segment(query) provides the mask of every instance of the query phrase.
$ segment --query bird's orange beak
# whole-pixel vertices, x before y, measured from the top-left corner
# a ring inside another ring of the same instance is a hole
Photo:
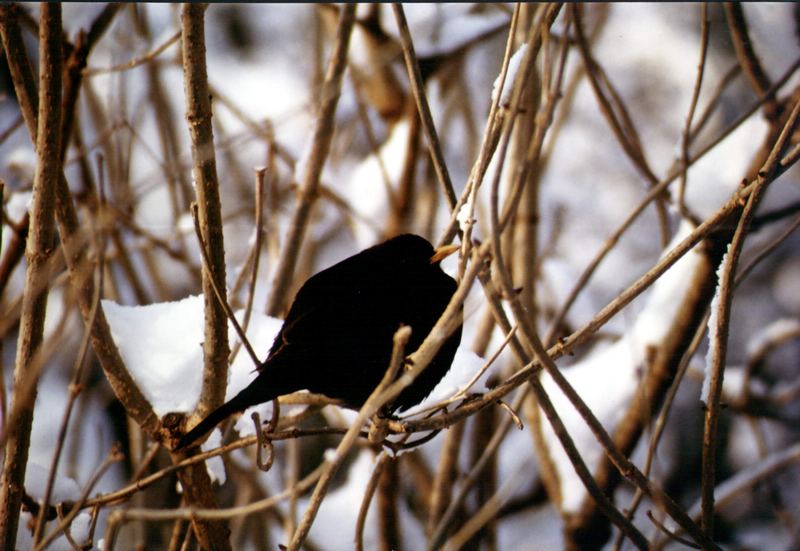
[[[429,260],[431,264],[435,264],[440,262],[455,252],[459,250],[460,246],[458,245],[452,244],[440,247],[436,249],[434,253]]]

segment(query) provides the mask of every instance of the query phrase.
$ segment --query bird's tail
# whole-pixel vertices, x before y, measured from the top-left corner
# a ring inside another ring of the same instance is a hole
[[[256,404],[268,401],[273,398],[262,396],[255,396],[253,384],[244,389],[232,399],[213,411],[179,440],[176,451],[182,450],[188,447],[212,430],[218,424],[229,416],[243,411],[249,407]]]

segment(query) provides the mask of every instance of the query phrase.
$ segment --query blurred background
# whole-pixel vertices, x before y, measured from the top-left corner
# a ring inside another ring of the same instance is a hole
[[[491,122],[500,120],[491,103],[504,60],[539,33],[528,82],[513,113],[510,94],[496,109],[517,121],[459,218],[477,243],[490,239],[493,200],[512,215],[502,236],[505,259],[525,310],[548,345],[570,336],[656,263],[683,221],[697,224],[711,217],[742,183],[755,177],[797,97],[798,11],[794,4],[745,4],[734,10],[718,4],[596,4],[562,8],[548,21],[545,5],[484,4],[404,5],[443,157],[457,198],[473,184]],[[189,207],[195,196],[181,57],[179,5],[122,4],[87,59],[63,167],[94,269],[103,266],[103,298],[131,307],[173,301],[201,293],[201,259]],[[340,9],[337,5],[270,5],[218,4],[207,8],[205,36],[230,304],[282,318],[286,311],[268,311],[275,272],[299,196]],[[794,549],[800,546],[798,494],[798,369],[800,357],[800,238],[793,232],[800,204],[797,172],[791,169],[768,188],[745,245],[741,266],[764,254],[735,290],[727,348],[723,403],[717,440],[716,484],[755,476],[752,470],[778,463],[718,507],[714,538],[727,549]],[[364,549],[420,549],[449,541],[449,548],[490,549],[634,548],[614,530],[598,529],[586,544],[571,527],[583,513],[566,505],[567,480],[543,481],[541,464],[551,445],[529,398],[518,399],[523,430],[504,431],[479,470],[474,467],[508,415],[499,405],[471,416],[384,467],[365,525]],[[392,235],[410,231],[439,242],[454,217],[417,116],[392,7],[362,4],[357,11],[333,135],[287,296],[313,273]],[[90,494],[106,495],[172,462],[128,416],[90,352],[67,430],[50,504],[75,501],[117,441],[125,455],[99,478]],[[3,182],[0,274],[2,425],[7,432],[25,271],[24,247],[36,158],[4,57],[0,71],[0,178]],[[31,500],[41,500],[85,328],[61,254],[53,262],[26,483]],[[651,406],[629,448],[636,465],[652,460],[650,475],[687,511],[700,499],[703,408],[699,398],[708,345],[704,337],[686,359],[656,452],[647,452],[664,393]],[[224,458],[227,479],[217,489],[220,506],[242,505],[280,492],[313,470],[339,437],[323,436],[276,442],[276,465],[266,474],[255,469],[251,453],[237,450]],[[305,544],[307,549],[352,549],[358,512],[380,450],[364,440],[334,481]],[[297,492],[277,506],[230,521],[233,549],[272,549],[287,540],[308,502],[308,492]],[[79,548],[100,547],[110,510],[127,507],[174,508],[181,504],[173,474],[123,499],[87,507],[70,528]],[[647,308],[647,291],[557,362],[565,372],[627,337]],[[497,326],[482,287],[476,281],[465,304],[464,347],[487,359],[500,350],[506,334]],[[611,431],[647,370],[646,361],[631,360],[631,372],[592,376],[590,385],[600,401],[621,402],[601,420]],[[125,523],[115,541],[116,550],[174,547],[176,529],[169,523],[140,520]],[[675,179],[614,242],[568,310],[560,310],[588,265],[655,185]],[[72,44],[95,22],[104,4],[64,4],[64,38]],[[661,510],[645,498],[633,521],[655,547],[683,548],[645,515]],[[24,45],[37,71],[39,7],[25,3],[19,17]],[[496,385],[523,367],[506,348],[491,366]],[[611,482],[605,487],[621,512],[628,510],[635,487]],[[715,288],[714,277],[674,292],[676,305],[697,287]],[[33,548],[31,531],[23,514],[16,545]],[[341,412],[323,412],[308,423],[344,424]],[[665,324],[697,324],[697,317],[674,315]],[[263,191],[257,194],[255,168],[266,167]],[[524,164],[539,131],[543,137],[532,163]],[[451,258],[444,270],[460,276],[458,259]],[[256,240],[256,209],[264,215],[261,236]],[[261,262],[250,286],[258,242]],[[446,508],[456,502],[446,525],[440,524]],[[255,342],[256,351],[265,354],[271,342]],[[524,71],[511,69],[507,86]],[[71,548],[62,537],[51,548]],[[731,38],[744,27],[748,40]]]

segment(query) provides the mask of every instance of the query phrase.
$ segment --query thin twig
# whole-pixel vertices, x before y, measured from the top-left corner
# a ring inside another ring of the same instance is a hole
[[[242,326],[246,333],[251,317],[255,290],[260,262],[264,231],[264,214],[265,178],[268,167],[260,168],[255,171],[255,182],[256,186],[255,201],[255,237],[253,247],[253,264],[251,269],[246,302],[244,310]],[[269,151],[270,163],[274,171],[274,148],[270,146]],[[274,176],[270,175],[270,181],[274,180]]]
[[[499,200],[496,180],[491,189],[490,214],[491,238],[493,262],[492,266],[498,275],[504,293],[510,304],[511,309],[520,328],[519,334],[524,346],[526,357],[535,357],[572,401],[583,402],[563,378],[559,378],[560,373],[554,362],[548,355],[531,321],[526,314],[518,296],[514,293],[512,280],[504,261],[500,240]],[[574,444],[572,437],[568,432],[546,393],[538,377],[532,377],[529,381],[538,404],[546,416],[583,484],[603,514],[623,531],[640,549],[647,549],[646,539],[605,495],[597,484]],[[589,415],[594,423],[599,424],[585,405],[581,404],[580,413]],[[507,327],[508,323],[501,311],[496,311],[497,321]],[[613,443],[605,434],[607,449],[613,449]]]
[[[800,227],[800,215],[794,219],[790,225],[754,256],[750,260],[747,264],[737,271],[737,283],[743,279],[763,260],[770,254],[781,244],[795,231]]]
[[[647,511],[647,517],[660,531],[666,535],[669,539],[692,549],[701,549],[701,547],[693,542],[681,537],[667,529],[652,513],[652,511]]]
[[[782,154],[800,120],[800,100],[795,102],[794,107],[768,158],[759,172],[752,192],[748,197],[724,260],[718,285],[719,300],[714,334],[716,339],[710,344],[711,352],[709,382],[704,425],[701,488],[702,504],[702,525],[707,536],[711,537],[713,532],[715,469],[717,446],[717,432],[722,386],[727,349],[727,343],[735,277],[739,259],[751,220],[762,196],[776,171]]]
[[[69,386],[68,402],[63,415],[50,468],[40,511],[34,532],[33,543],[38,543],[42,538],[45,521],[45,512],[48,506],[66,436],[68,426],[74,405],[82,389],[81,380],[89,346],[90,328],[95,319],[102,292],[103,284],[105,240],[105,232],[100,228],[95,228],[95,232],[101,232],[97,246],[98,251],[97,274],[98,282],[95,288],[94,312],[91,318],[90,324],[85,330],[74,365],[73,376]],[[101,192],[101,198],[105,195]]]
[[[200,4],[184,4],[181,9],[182,60],[187,121],[191,144],[192,165],[197,205],[197,222],[200,228],[201,244],[205,261],[202,276],[205,321],[204,326],[202,387],[195,415],[204,416],[224,402],[227,385],[229,348],[227,315],[224,306],[226,302],[226,273],[222,213],[213,134],[211,101],[206,64],[205,25],[205,6]],[[193,506],[216,507],[216,500],[208,474],[202,466],[192,466],[178,474],[184,490],[184,499]],[[224,550],[231,548],[228,528],[224,523],[199,521],[191,523],[198,541],[202,547]]]
[[[251,415],[257,440],[256,453],[256,463],[259,470],[263,472],[267,472],[271,469],[275,455],[273,441],[264,437],[264,431],[262,431],[260,415],[256,410]],[[278,401],[273,399],[273,414],[267,430],[271,431],[277,423],[278,415]],[[262,459],[262,448],[266,453],[266,459]]]
[[[73,505],[68,514],[61,519],[58,527],[48,534],[36,547],[36,551],[43,550],[58,537],[60,533],[66,529],[80,512],[89,495],[96,484],[111,465],[123,459],[123,456],[115,444],[101,464],[96,470],[84,488],[76,503]]]
[[[401,414],[399,419],[412,418],[416,418],[423,414],[433,411],[439,410],[453,403],[466,398],[469,391],[475,384],[494,363],[506,347],[517,330],[517,326],[513,326],[499,346],[493,353],[491,357],[486,360],[478,371],[470,378],[468,382],[461,386],[456,393],[451,396],[413,413],[409,415]]]
[[[797,443],[785,449],[775,452],[753,465],[736,473],[717,486],[715,490],[715,508],[718,510],[736,500],[742,492],[776,475],[777,472],[800,461],[800,444]],[[694,520],[700,520],[702,503],[699,499],[688,511]],[[664,549],[664,542],[653,546],[654,550]],[[678,535],[682,532],[678,528],[672,533]]]
[[[760,96],[765,95],[771,86],[770,80],[753,49],[744,15],[742,6],[734,2],[724,2],[723,7],[733,45],[740,65],[753,90]],[[775,108],[775,97],[769,99],[768,105]]]
[[[734,80],[741,72],[741,68],[738,64],[734,64],[720,79],[714,91],[710,93],[707,103],[690,132],[690,141],[694,141],[699,135],[702,130],[711,119],[712,114],[720,105],[723,94]]]
[[[576,41],[585,67],[586,73],[602,113],[623,150],[639,172],[647,181],[651,188],[656,186],[659,181],[650,167],[636,129],[626,107],[603,68],[592,55],[584,33],[580,6],[572,3],[571,7]],[[658,217],[661,233],[662,245],[666,245],[669,238],[669,228],[666,207],[666,198],[663,194],[656,198],[656,212]]]
[[[701,6],[701,35],[700,58],[698,63],[697,74],[688,113],[681,138],[681,163],[683,169],[680,176],[677,201],[679,210],[684,217],[691,217],[685,203],[685,194],[687,182],[687,177],[692,124],[702,85],[705,69],[709,38],[709,29],[708,4],[704,2]]]
[[[465,423],[457,423],[449,430],[443,443],[441,453],[433,482],[428,505],[428,517],[426,523],[426,532],[429,538],[432,536],[449,505],[453,488],[458,472],[458,456],[462,445]]]
[[[673,379],[664,399],[659,413],[655,421],[652,425],[652,432],[649,442],[644,466],[642,470],[644,475],[649,477],[656,454],[656,450],[666,426],[676,396],[690,364],[691,359],[702,342],[707,329],[708,310],[705,315],[696,325],[696,331],[680,360]],[[625,509],[627,517],[632,519],[645,494],[641,489],[637,489],[629,506]],[[614,550],[619,549],[622,543],[624,534],[620,533],[615,544]]]
[[[149,63],[174,44],[179,43],[183,31],[179,30],[163,43],[140,57],[136,57],[127,62],[108,67],[88,67],[83,70],[84,76],[90,77],[98,75],[130,70],[142,65]]]
[[[477,193],[497,142],[496,136],[502,127],[502,115],[500,103],[503,96],[501,92],[505,89],[508,70],[513,51],[513,47],[517,30],[521,5],[517,4],[513,12],[500,71],[497,79],[498,87],[497,92],[492,99],[479,153],[473,165],[464,191],[460,197],[451,214],[450,226],[444,238],[438,242],[440,246],[449,242],[455,234],[455,226],[456,218],[464,204],[468,205],[469,211],[461,240],[461,251],[459,257],[458,277],[461,278],[466,268],[466,262],[469,257],[472,244],[471,238],[477,204]]]
[[[66,179],[61,174],[58,182],[56,202],[56,216],[63,255],[68,266],[71,286],[76,290],[81,315],[86,323],[91,319],[95,293],[91,270],[85,269],[89,264],[86,243],[88,236],[80,224]],[[158,430],[159,422],[149,402],[131,377],[113,340],[108,323],[100,305],[92,329],[92,347],[116,396],[124,404],[127,414],[138,423],[143,430],[153,433]],[[0,25],[4,49],[14,53],[6,57],[21,110],[33,141],[37,140],[37,109],[38,103],[35,80],[16,18],[21,10],[17,4],[2,4],[0,8]]]
[[[336,37],[325,78],[320,95],[320,103],[311,140],[310,152],[304,168],[297,202],[289,226],[289,231],[273,279],[267,314],[275,317],[281,313],[288,298],[287,293],[291,282],[310,215],[318,194],[322,169],[330,150],[334,132],[335,115],[340,95],[350,38],[355,20],[356,4],[346,4],[341,7],[341,12]]]
[[[382,452],[377,459],[368,483],[363,495],[356,522],[355,535],[355,545],[356,551],[364,551],[363,533],[367,515],[371,501],[379,482],[382,473],[388,463],[393,460],[388,454]]]
[[[580,293],[585,287],[603,260],[625,233],[645,210],[646,206],[668,187],[680,174],[682,168],[676,163],[665,178],[648,193],[615,231],[609,236],[581,274],[551,323],[545,341],[552,342],[568,312]],[[738,117],[733,121],[713,140],[708,143],[689,160],[689,165],[694,164],[715,148],[737,128],[747,120],[765,102],[765,96],[754,102]],[[776,93],[800,67],[799,58],[782,76],[773,86],[769,93]]]
[[[393,3],[392,6],[398,28],[405,63],[408,74],[412,92],[428,143],[434,168],[438,179],[451,211],[455,208],[457,200],[446,164],[425,91],[424,84],[405,15],[401,3]]]
[[[257,366],[262,364],[247,337],[245,331],[239,323],[231,307],[227,301],[223,292],[212,278],[209,282],[215,297],[219,305],[223,308],[228,320],[233,326],[236,331],[241,343],[244,345],[254,365]],[[204,268],[208,268],[210,261],[205,243],[203,240],[200,224],[197,204],[193,202],[191,206],[191,210],[197,237],[200,245],[200,249]]]
[[[357,416],[333,453],[330,458],[326,458],[322,465],[324,470],[309,501],[309,505],[287,547],[287,551],[298,551],[309,531],[332,479],[359,435],[362,426],[366,420],[374,415],[384,404],[388,402],[389,396],[385,390],[395,378],[403,363],[405,347],[411,334],[411,329],[407,326],[402,326],[395,334],[393,340],[393,347],[390,364],[380,383],[371,394],[359,411]]]
[[[109,515],[104,539],[105,545],[104,550],[113,548],[114,541],[122,524],[130,520],[171,521],[178,519],[190,521],[199,520],[220,521],[262,512],[275,506],[289,497],[292,491],[305,492],[321,477],[324,465],[320,465],[299,482],[295,488],[288,488],[279,493],[246,505],[224,509],[202,509],[189,507],[170,510],[140,509],[117,509]]]

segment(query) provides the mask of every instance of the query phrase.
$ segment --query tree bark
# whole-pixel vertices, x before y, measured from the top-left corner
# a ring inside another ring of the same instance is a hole
[[[61,8],[59,3],[42,3],[39,29],[40,81],[36,148],[37,160],[34,180],[29,232],[25,253],[27,262],[18,340],[11,405],[11,417],[6,425],[8,431],[2,475],[0,479],[0,549],[14,550],[15,546],[28,457],[37,383],[41,369],[39,353],[42,342],[50,276],[48,266],[53,250],[55,230],[54,215],[56,190],[61,171],[60,161],[62,48],[61,43]]]

